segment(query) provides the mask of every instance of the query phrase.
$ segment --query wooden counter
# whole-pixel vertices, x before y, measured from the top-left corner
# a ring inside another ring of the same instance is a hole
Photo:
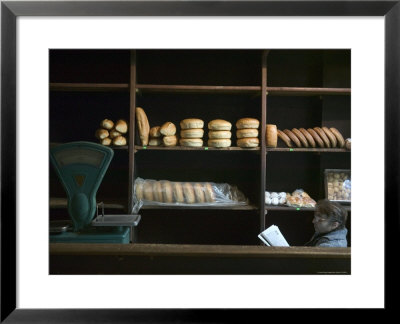
[[[351,248],[292,247],[241,246],[237,245],[201,245],[147,244],[75,244],[54,243],[50,245],[50,274],[350,274]]]

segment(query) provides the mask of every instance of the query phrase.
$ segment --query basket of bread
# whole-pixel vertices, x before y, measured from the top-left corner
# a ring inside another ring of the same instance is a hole
[[[325,169],[324,173],[325,185],[325,195],[328,200],[341,203],[351,203],[351,171],[347,169]]]
[[[240,190],[235,186],[225,183],[203,182],[183,182],[164,180],[144,179],[139,177],[134,180],[133,197],[134,206],[132,212],[137,213],[142,206],[183,206],[187,207],[212,206],[231,206],[248,205],[248,200]]]

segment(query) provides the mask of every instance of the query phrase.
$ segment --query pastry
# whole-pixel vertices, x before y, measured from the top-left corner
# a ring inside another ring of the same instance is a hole
[[[290,138],[282,131],[278,129],[277,132],[278,136],[288,147],[292,147],[292,143]]]
[[[259,122],[257,119],[253,118],[240,118],[236,123],[236,128],[238,129],[255,128],[257,129],[259,126]]]
[[[331,144],[331,147],[334,148],[337,146],[337,141],[336,136],[328,129],[330,128],[325,127],[321,127],[322,129],[325,133],[329,139]]]
[[[301,147],[301,143],[300,141],[294,133],[288,129],[284,129],[283,131],[291,140],[292,141],[296,144],[297,147]]]
[[[211,130],[218,130],[216,131],[223,130],[230,131],[232,126],[232,124],[228,121],[220,119],[216,119],[211,121],[208,123],[208,129]]]
[[[308,147],[308,142],[306,138],[302,133],[301,131],[296,128],[293,128],[292,131],[297,137],[301,142],[301,143],[304,147]]]
[[[307,130],[311,135],[315,141],[319,146],[319,147],[324,148],[324,143],[320,136],[311,128],[307,129]]]
[[[322,140],[323,140],[325,147],[330,148],[331,146],[330,142],[324,131],[319,127],[314,127],[315,133],[316,131]]]
[[[345,144],[344,138],[343,137],[341,133],[335,128],[331,127],[330,130],[335,136],[337,138],[338,146],[339,148],[343,148]]]
[[[137,107],[136,110],[136,120],[138,127],[139,135],[142,146],[144,146],[148,145],[149,137],[149,129],[150,131],[149,123],[147,117],[147,116],[144,111],[141,107]]]
[[[306,138],[308,142],[311,147],[315,148],[316,144],[313,137],[311,135],[306,129],[302,128],[299,129]]]

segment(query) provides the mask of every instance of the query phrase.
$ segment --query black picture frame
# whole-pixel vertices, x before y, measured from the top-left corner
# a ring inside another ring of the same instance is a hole
[[[317,1],[271,0],[247,1],[185,1],[1,1],[1,12],[1,296],[1,322],[10,323],[77,323],[96,322],[107,323],[148,322],[152,320],[159,322],[199,322],[203,321],[224,322],[237,318],[236,310],[221,309],[217,310],[206,310],[128,309],[105,309],[101,310],[81,309],[16,309],[16,299],[16,139],[16,19],[20,16],[383,16],[385,20],[385,187],[385,283],[390,282],[385,291],[386,296],[391,296],[390,290],[398,280],[396,275],[387,264],[389,260],[388,251],[390,239],[397,236],[399,231],[399,193],[398,189],[399,165],[399,132],[400,74],[400,1],[360,1],[356,0],[344,1],[321,0]],[[390,298],[385,298],[385,308],[389,309],[392,304]],[[386,217],[390,207],[390,217]]]

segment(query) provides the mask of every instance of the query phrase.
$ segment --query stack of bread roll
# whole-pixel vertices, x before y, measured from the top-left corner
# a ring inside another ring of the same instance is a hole
[[[231,147],[231,131],[232,124],[228,121],[220,119],[216,119],[209,122],[208,125],[209,132],[208,133],[208,146],[211,147],[221,148],[226,147]]]
[[[148,145],[153,146],[159,146],[163,144],[162,135],[160,132],[161,126],[153,126],[155,127],[151,127],[149,133],[149,140]]]
[[[99,140],[102,145],[108,146],[113,145],[118,146],[122,146],[127,144],[127,140],[125,135],[128,131],[128,125],[126,121],[122,119],[118,119],[116,123],[109,119],[103,119],[100,124],[100,128],[96,130],[95,135]]]
[[[166,122],[161,126],[159,131],[162,137],[162,141],[165,147],[166,146],[176,146],[178,141],[176,134],[176,127],[174,123],[170,122]]]
[[[324,127],[317,127],[305,129],[306,128],[293,128],[292,130],[286,129],[282,131],[278,129],[278,138],[283,141],[286,146],[291,147],[296,147],[313,148],[317,147],[324,148],[337,148],[335,147],[343,148],[345,145],[345,141],[342,135],[337,129],[333,127],[330,128],[322,126]]]
[[[242,118],[237,121],[236,126],[237,130],[236,134],[237,140],[237,146],[244,148],[251,148],[259,146],[258,131],[259,125],[259,121],[254,118]]]
[[[180,122],[180,129],[181,127],[179,143],[181,146],[194,147],[203,147],[203,139],[204,131],[203,129],[204,125],[204,121],[200,119],[196,118],[190,118],[184,119]]]

